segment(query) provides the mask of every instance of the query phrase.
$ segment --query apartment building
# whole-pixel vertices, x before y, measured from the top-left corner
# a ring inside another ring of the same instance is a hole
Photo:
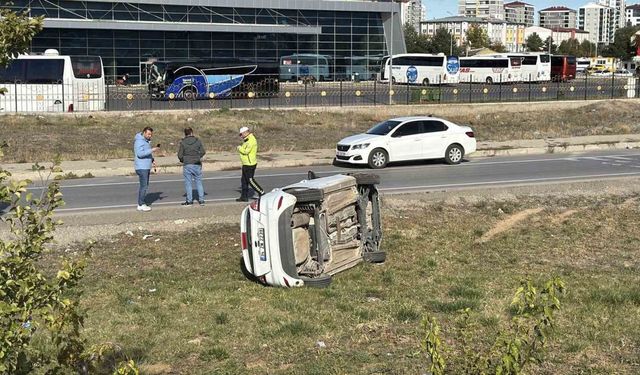
[[[518,1],[507,3],[504,5],[505,15],[505,21],[513,23],[523,24],[528,27],[534,25],[535,13],[534,5],[533,5]]]
[[[614,19],[614,9],[610,7],[601,5],[596,3],[591,3],[579,8],[578,25],[580,29],[589,32],[592,43],[603,44],[610,44],[613,40],[616,28],[611,25]]]
[[[460,16],[471,17],[475,17],[487,19],[490,18],[504,20],[505,18],[504,0],[458,0],[459,9],[458,13]]]
[[[640,4],[634,4],[626,7],[626,25],[631,26],[636,26],[640,25]]]
[[[539,11],[539,26],[547,29],[562,28],[575,29],[577,26],[577,13],[575,10],[562,6],[554,6]]]

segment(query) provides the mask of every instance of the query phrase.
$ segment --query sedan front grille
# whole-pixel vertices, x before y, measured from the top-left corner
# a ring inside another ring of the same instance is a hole
[[[350,148],[350,146],[348,145],[342,145],[338,144],[337,146],[337,150],[340,151],[345,152],[349,150]]]

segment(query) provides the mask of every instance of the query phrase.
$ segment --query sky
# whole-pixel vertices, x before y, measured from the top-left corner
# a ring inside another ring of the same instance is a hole
[[[457,16],[458,0],[422,0],[424,6],[426,4],[427,19],[441,18],[450,16],[450,13]],[[577,8],[590,2],[595,2],[595,0],[525,0],[523,1],[534,6],[536,11],[536,17],[539,10],[552,6],[565,6],[577,10]],[[626,1],[633,4],[637,1]],[[505,0],[505,2],[511,2],[511,0]]]

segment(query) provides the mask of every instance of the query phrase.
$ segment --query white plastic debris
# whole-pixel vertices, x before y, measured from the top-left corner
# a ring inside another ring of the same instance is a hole
[[[149,293],[153,293],[157,291],[157,289],[155,288],[150,289],[148,291]]]
[[[183,219],[178,219],[180,220],[176,220],[175,219],[174,224],[179,225],[187,223],[187,220]]]
[[[316,347],[320,348],[321,349],[326,348],[326,345],[324,341],[320,341],[320,340],[316,342]]]
[[[134,236],[133,232],[129,230],[129,232],[128,230],[125,234],[132,237]]]
[[[153,237],[153,235],[149,234],[145,235],[141,238],[144,240],[145,240],[149,238]]]

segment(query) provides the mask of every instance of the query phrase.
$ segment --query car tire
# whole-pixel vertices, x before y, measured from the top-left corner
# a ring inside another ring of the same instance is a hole
[[[464,157],[464,149],[461,145],[457,144],[451,144],[447,149],[445,153],[445,162],[451,165],[460,164]]]
[[[377,149],[372,150],[368,158],[368,164],[370,168],[375,169],[381,169],[386,167],[388,163],[389,159],[389,155],[385,150],[380,148],[375,148]]]
[[[324,191],[317,189],[305,189],[299,190],[293,189],[289,189],[284,191],[296,197],[298,203],[313,202],[320,201],[324,199]]]
[[[386,259],[386,252],[382,251],[378,251],[376,252],[367,252],[363,253],[363,260],[369,263],[384,263]]]
[[[328,288],[332,281],[332,276],[327,274],[322,274],[318,276],[313,278],[303,277],[300,278],[303,280],[305,286],[312,288]]]
[[[349,175],[355,178],[358,185],[375,185],[380,184],[380,176],[376,174],[368,173],[351,173]]]

